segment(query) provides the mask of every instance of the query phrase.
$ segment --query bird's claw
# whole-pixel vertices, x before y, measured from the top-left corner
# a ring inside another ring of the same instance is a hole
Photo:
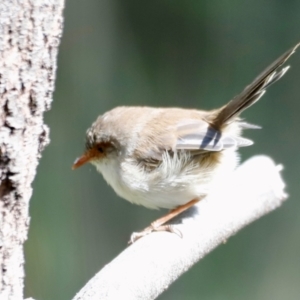
[[[177,235],[181,238],[183,237],[182,232],[178,229],[176,228],[172,225],[163,225],[156,227],[152,225],[151,225],[140,232],[136,232],[132,233],[132,234],[128,243],[128,244],[132,244],[138,240],[139,239],[151,233],[152,232],[166,231]]]

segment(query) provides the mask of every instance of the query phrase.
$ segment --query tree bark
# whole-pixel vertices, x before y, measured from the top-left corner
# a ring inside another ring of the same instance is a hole
[[[29,202],[32,192],[31,186],[42,151],[49,141],[48,128],[43,122],[43,113],[50,109],[54,87],[57,53],[62,31],[62,13],[64,4],[63,0],[1,0],[0,5],[0,103],[1,107],[0,116],[0,250],[0,299],[23,299],[24,269],[23,244],[27,237],[29,222]]]

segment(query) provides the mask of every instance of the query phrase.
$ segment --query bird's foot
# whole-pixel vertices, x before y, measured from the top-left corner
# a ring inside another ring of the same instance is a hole
[[[166,225],[154,226],[156,225],[152,223],[152,224],[140,232],[136,232],[132,233],[132,234],[128,243],[128,244],[132,244],[139,239],[151,233],[151,232],[155,232],[164,231],[176,234],[177,235],[181,238],[183,236],[180,230],[176,228],[172,225]]]
[[[127,244],[132,244],[139,239],[155,231],[157,232],[160,231],[166,231],[177,234],[178,236],[182,238],[182,234],[181,231],[174,227],[174,225],[165,224],[178,215],[192,206],[198,202],[202,198],[196,198],[183,205],[179,206],[176,208],[168,212],[167,214],[151,223],[152,224],[143,230],[143,231],[135,233],[132,234],[130,240]]]

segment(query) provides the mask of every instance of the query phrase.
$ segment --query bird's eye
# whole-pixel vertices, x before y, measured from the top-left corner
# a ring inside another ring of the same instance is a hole
[[[100,153],[104,153],[104,151],[103,147],[99,146],[98,145],[97,149]]]

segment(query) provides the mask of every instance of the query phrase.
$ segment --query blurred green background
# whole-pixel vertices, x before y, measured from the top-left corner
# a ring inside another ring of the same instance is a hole
[[[34,184],[34,193],[30,205],[31,222],[29,238],[26,244],[26,295],[41,300],[58,300],[69,299],[100,269],[124,249],[131,232],[143,228],[164,211],[152,211],[128,203],[118,197],[91,165],[85,166],[74,172],[70,171],[73,160],[83,152],[85,131],[98,115],[118,105],[178,106],[211,109],[223,105],[246,86],[271,62],[300,40],[300,1],[292,0],[214,1],[185,0],[179,1],[90,0],[86,1],[73,0],[66,2],[64,32],[59,54],[56,87],[52,109],[46,114],[45,119],[51,130],[51,143],[44,152]],[[242,115],[250,122],[262,125],[264,130],[247,131],[246,136],[255,140],[255,145],[241,151],[243,161],[254,154],[267,154],[286,167],[283,173],[290,198],[281,208],[244,229],[208,256],[171,286],[159,299],[206,299],[210,300],[243,299],[299,299],[300,289],[300,212],[299,155],[300,143],[297,138],[300,128],[300,50],[289,61],[292,67],[284,78],[269,90],[262,100]]]

